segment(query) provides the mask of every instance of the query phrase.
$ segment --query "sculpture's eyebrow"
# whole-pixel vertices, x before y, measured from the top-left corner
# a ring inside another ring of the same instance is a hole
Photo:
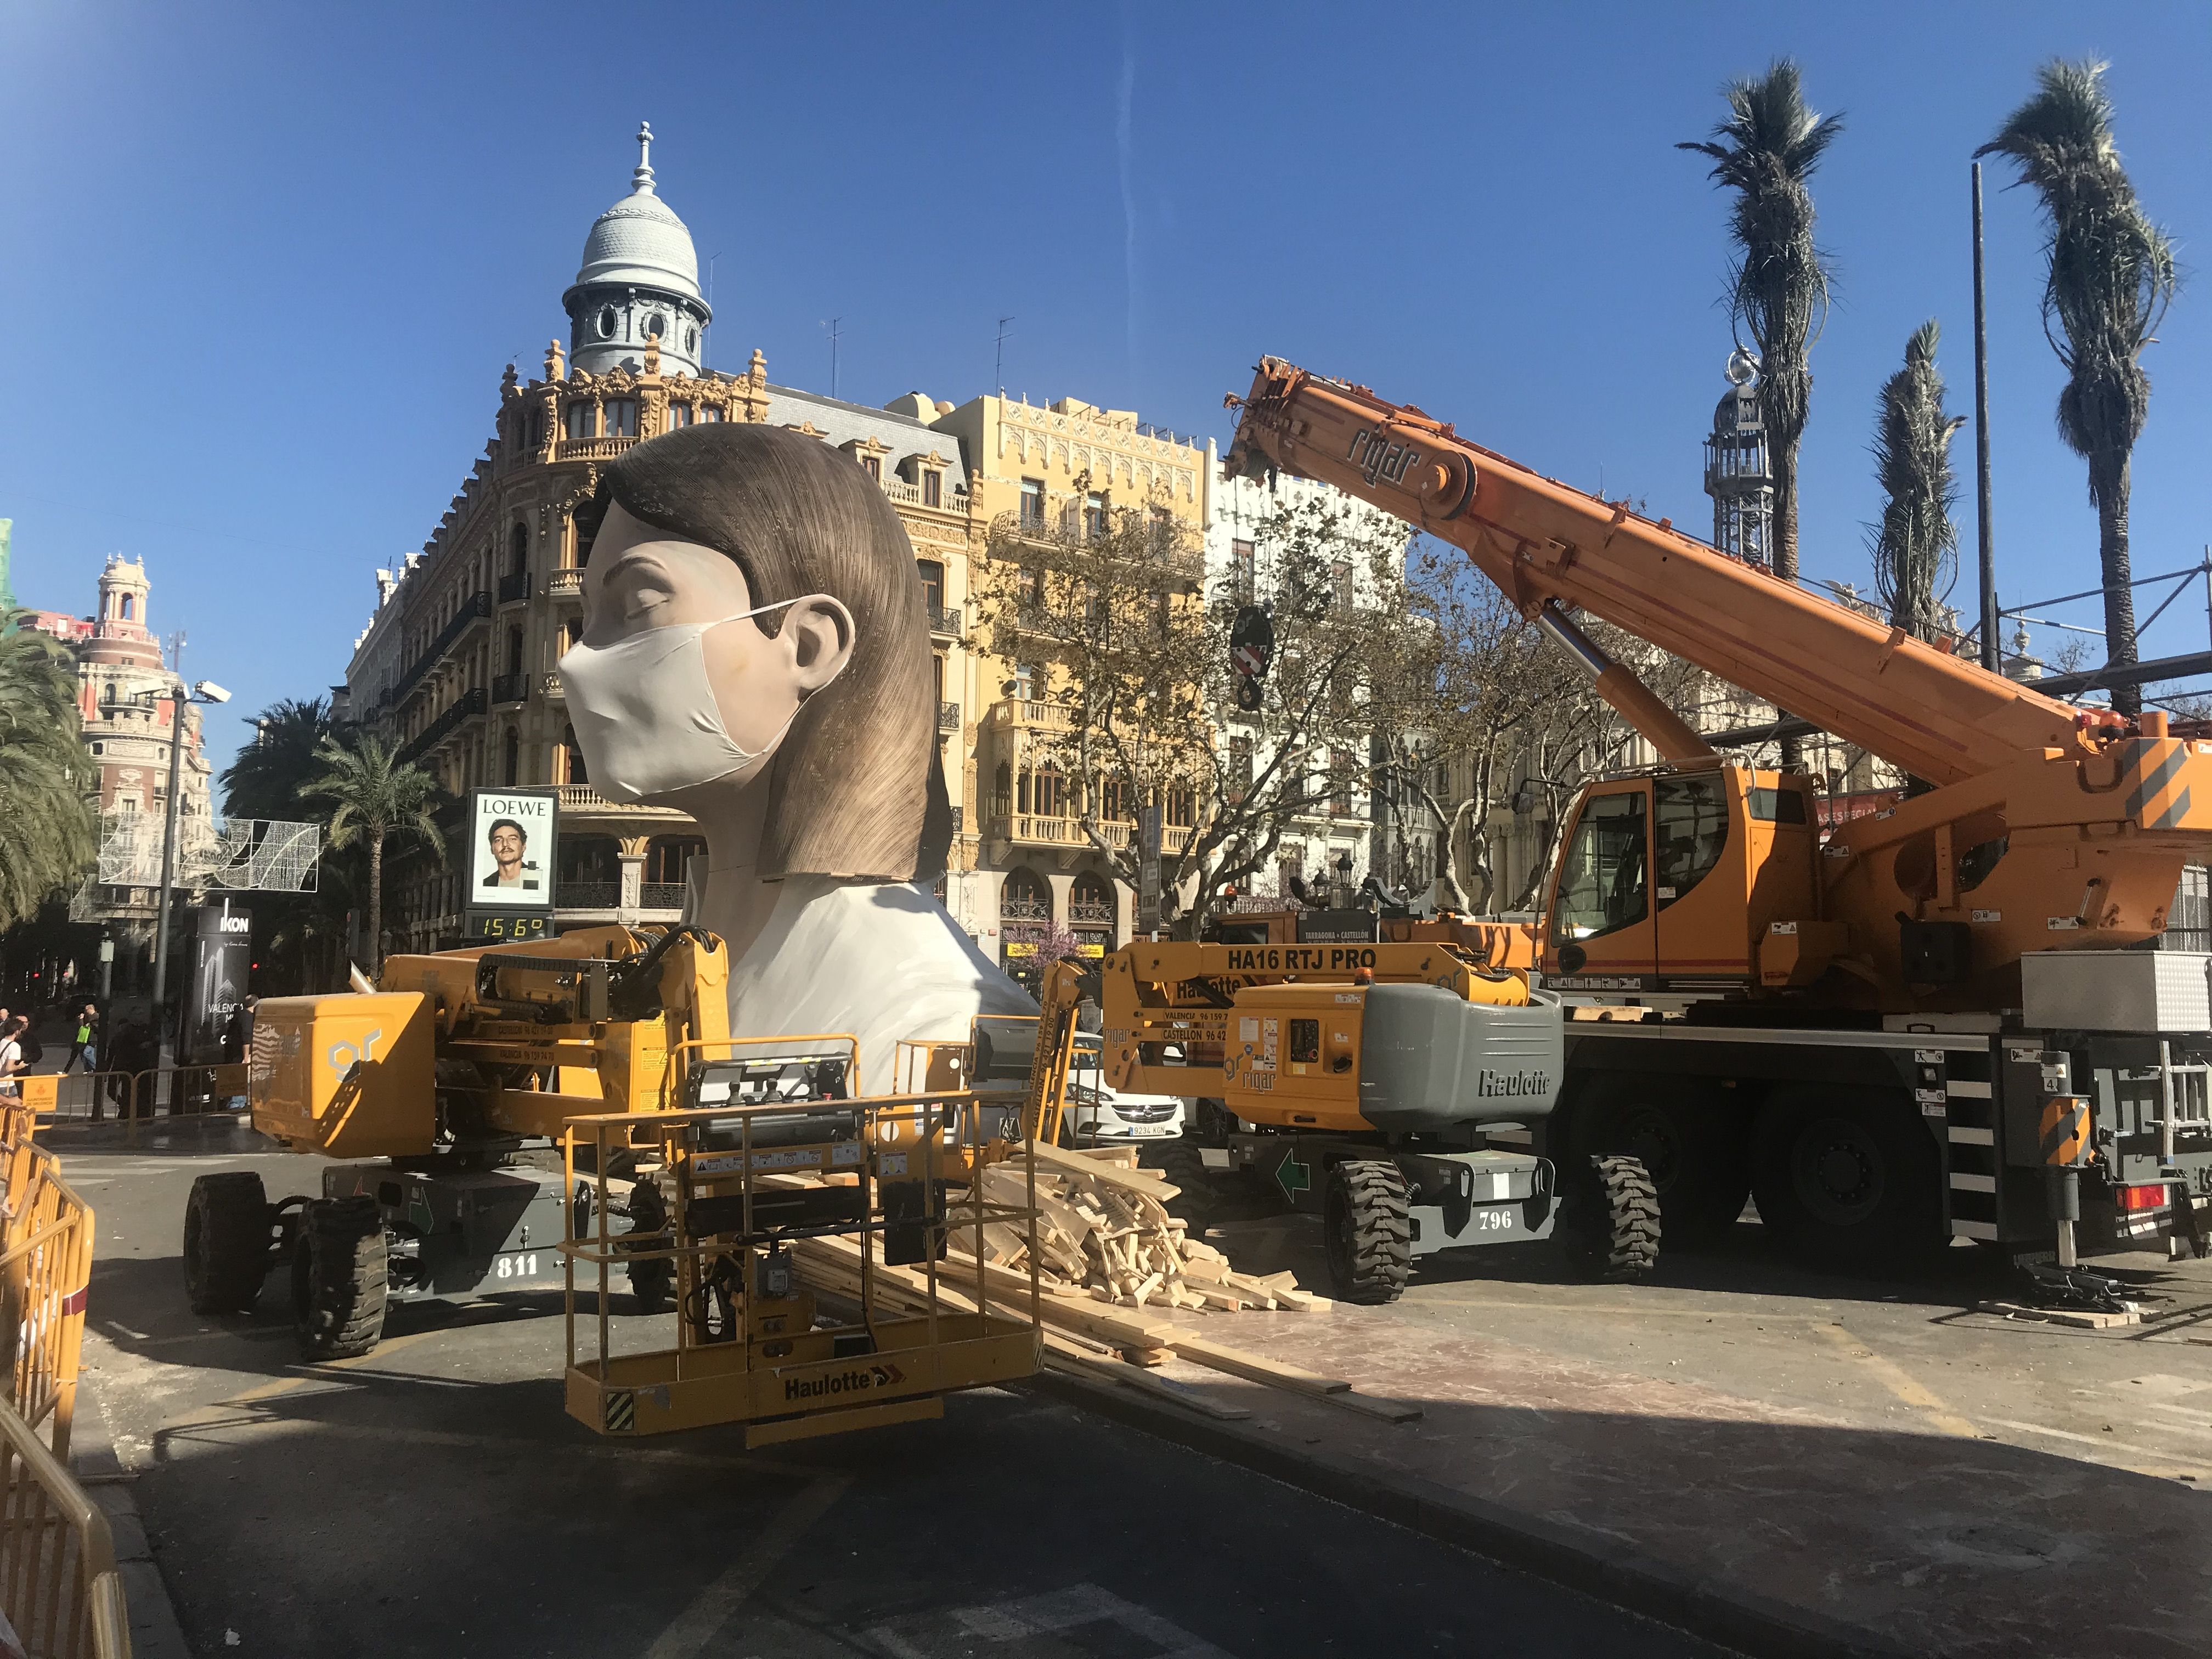
[[[665,576],[669,574],[666,568],[658,557],[641,549],[625,553],[602,574],[600,580],[603,586],[615,581],[635,567],[650,568],[653,571]]]

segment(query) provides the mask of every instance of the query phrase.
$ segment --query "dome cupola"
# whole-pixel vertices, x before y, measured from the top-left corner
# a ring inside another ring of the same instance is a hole
[[[695,375],[700,371],[702,336],[712,315],[699,289],[696,249],[684,222],[657,196],[650,158],[650,125],[641,125],[637,138],[641,152],[629,194],[602,213],[591,228],[575,282],[562,297],[571,322],[571,356],[575,369],[600,374],[621,366],[641,369],[648,340],[659,338],[663,374]]]

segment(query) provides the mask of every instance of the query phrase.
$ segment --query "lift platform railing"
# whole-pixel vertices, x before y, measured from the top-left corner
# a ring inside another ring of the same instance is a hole
[[[1034,1262],[1035,1175],[1027,1170],[1027,1206],[988,1202],[976,1192],[963,1206],[958,1224],[973,1231],[972,1273],[944,1273],[948,1176],[1025,1154],[999,1142],[971,1144],[980,1121],[972,1095],[934,1095],[720,1103],[678,1110],[578,1116],[568,1120],[563,1157],[572,1188],[583,1159],[603,1170],[615,1154],[655,1145],[676,1190],[665,1228],[654,1235],[615,1234],[607,1204],[572,1207],[564,1254],[567,1406],[571,1413],[602,1434],[626,1436],[742,1421],[749,1446],[941,1415],[944,1394],[1031,1375],[1042,1351],[1037,1278],[1030,1272],[1025,1307],[992,1289],[984,1269],[986,1226],[1024,1229]],[[609,1292],[612,1267],[658,1260],[672,1261],[678,1285],[674,1347],[617,1354]],[[577,1266],[596,1279],[595,1352],[580,1352]],[[817,1319],[815,1285],[857,1309],[857,1319],[823,1325]],[[903,1311],[887,1307],[882,1279],[896,1273]],[[803,1273],[792,1251],[807,1254]]]

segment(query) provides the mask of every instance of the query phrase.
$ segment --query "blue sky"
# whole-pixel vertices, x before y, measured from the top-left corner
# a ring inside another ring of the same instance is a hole
[[[990,388],[996,319],[1012,313],[1007,389],[1134,409],[1158,425],[1226,436],[1220,402],[1265,352],[1364,381],[1551,474],[1705,526],[1698,446],[1723,383],[1723,202],[1676,141],[1705,136],[1726,78],[1796,55],[1815,105],[1848,124],[1815,185],[1838,300],[1818,347],[1802,509],[1806,574],[1865,580],[1872,404],[1918,321],[1940,317],[1954,409],[1972,402],[1966,162],[2052,55],[2107,57],[2124,149],[2147,206],[2175,236],[2191,282],[2147,360],[2156,389],[2134,474],[2137,570],[2191,565],[2212,532],[2198,499],[2212,417],[2212,192],[2203,111],[2212,74],[2212,8],[2194,4],[1196,6],[274,5],[8,0],[0,26],[0,356],[8,387],[0,514],[15,519],[15,587],[22,603],[86,611],[100,562],[118,549],[148,559],[158,627],[189,630],[185,669],[239,694],[210,731],[225,759],[253,708],[337,681],[373,596],[370,572],[421,545],[489,434],[501,365],[538,363],[593,216],[626,190],[637,121],[653,121],[661,191],[715,263],[714,366],[737,369],[757,345],[777,381],[828,389],[827,318],[842,318],[840,395],[878,404],[914,388],[959,402]],[[2092,585],[2096,527],[2080,465],[2054,434],[2059,368],[2041,335],[2037,216],[1999,169],[1989,205],[1996,538],[2007,604]],[[2179,600],[2145,641],[2147,654],[2203,647],[2209,626],[2200,592]]]

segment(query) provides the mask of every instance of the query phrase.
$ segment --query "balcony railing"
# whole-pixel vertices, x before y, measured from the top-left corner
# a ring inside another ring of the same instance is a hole
[[[528,572],[520,571],[501,577],[497,584],[497,602],[502,605],[524,601],[529,597],[531,586]]]
[[[957,732],[962,726],[960,705],[956,702],[939,702],[938,715],[938,729],[942,733]]]
[[[1013,699],[994,704],[989,713],[992,724],[1000,726],[1023,726],[1049,730],[1074,731],[1077,712],[1068,706],[1025,699]]]
[[[993,816],[989,834],[994,838],[1018,843],[1057,847],[1085,847],[1092,843],[1079,817],[999,811]],[[1115,851],[1125,850],[1135,843],[1136,826],[1132,823],[1105,821],[1096,825],[1099,836]],[[1163,854],[1180,854],[1188,843],[1193,831],[1188,827],[1163,826],[1162,846]]]
[[[410,762],[427,752],[467,720],[488,713],[489,701],[486,690],[479,686],[462,694],[419,734],[400,750],[396,758],[402,763]]]
[[[686,883],[645,883],[641,886],[641,908],[675,910],[682,908],[689,894]]]
[[[1071,900],[1069,907],[1069,920],[1073,924],[1112,925],[1116,920],[1114,905],[1110,902]]]
[[[934,636],[957,637],[962,632],[963,614],[960,607],[947,607],[930,605],[927,608],[929,632]]]
[[[495,704],[524,703],[529,699],[531,675],[519,672],[495,676],[491,684],[491,700]]]
[[[621,889],[620,881],[579,882],[563,881],[556,889],[556,908],[564,909],[611,909],[619,906]]]
[[[965,516],[969,512],[970,492],[955,489],[943,490],[939,503],[933,504],[926,501],[922,488],[888,475],[879,481],[883,491],[890,499],[902,505],[932,510],[939,510]]]
[[[1053,919],[1049,905],[1040,902],[1015,899],[1002,899],[1000,906],[1001,921],[1048,922]]]
[[[586,784],[563,784],[557,787],[558,805],[562,811],[612,809],[617,805]]]
[[[639,441],[635,436],[608,436],[592,438],[562,438],[556,442],[553,459],[556,461],[610,459],[619,456]]]
[[[465,599],[458,612],[401,674],[397,684],[397,692],[404,696],[445,654],[448,649],[474,625],[489,617],[494,608],[492,593],[480,590]]]
[[[553,598],[580,597],[584,572],[574,568],[563,568],[553,571],[548,577],[547,592]]]

